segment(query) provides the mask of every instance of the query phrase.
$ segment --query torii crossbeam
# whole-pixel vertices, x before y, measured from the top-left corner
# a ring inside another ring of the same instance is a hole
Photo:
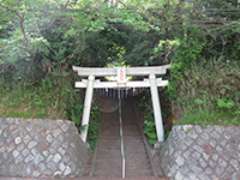
[[[160,102],[158,91],[158,87],[164,87],[168,85],[168,81],[161,78],[155,77],[158,75],[164,75],[170,67],[170,65],[163,65],[165,66],[142,67],[125,67],[105,68],[101,68],[81,67],[73,66],[73,71],[77,72],[80,77],[88,77],[88,79],[83,79],[80,81],[75,82],[75,88],[86,88],[84,107],[81,125],[83,128],[81,132],[81,137],[84,142],[86,142],[87,138],[91,106],[94,88],[96,89],[113,88],[150,88],[151,92],[152,102],[154,114],[156,131],[158,140],[160,142],[164,141],[164,132]],[[127,80],[127,76],[148,76],[148,78],[140,81],[131,81]],[[102,81],[95,78],[100,77],[107,77],[110,76],[115,76],[117,81]]]

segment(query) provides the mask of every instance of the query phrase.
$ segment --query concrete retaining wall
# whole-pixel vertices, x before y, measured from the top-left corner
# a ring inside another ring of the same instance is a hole
[[[205,127],[197,126],[175,126],[170,134],[167,141],[162,145],[160,152],[161,165],[165,175],[166,175],[176,180],[236,180],[240,179],[240,127],[232,127],[210,126]]]
[[[70,121],[54,120],[28,120],[8,118],[0,118],[0,176],[27,177],[67,176],[72,177],[83,175],[84,167],[88,158],[87,148],[80,139],[77,129]]]

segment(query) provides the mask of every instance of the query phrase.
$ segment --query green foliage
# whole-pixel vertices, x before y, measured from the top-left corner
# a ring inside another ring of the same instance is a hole
[[[240,66],[239,62],[240,52],[240,6],[238,0],[198,0],[194,1],[168,0],[132,0],[122,1],[112,5],[108,1],[80,0],[82,1],[68,0],[51,1],[45,0],[0,0],[0,81],[1,85],[0,104],[0,114],[7,116],[40,117],[48,116],[53,117],[68,118],[74,121],[76,125],[80,127],[80,117],[83,107],[81,99],[73,89],[72,65],[91,66],[123,65],[142,66],[160,65],[170,63],[172,64],[168,94],[174,104],[181,108],[187,122],[198,122],[205,118],[216,122],[214,116],[220,118],[219,114],[230,118],[234,117],[239,115],[240,100],[239,73]],[[145,132],[152,144],[155,139],[153,121],[150,114],[151,110],[146,110]],[[96,131],[98,122],[94,120],[91,138],[96,139]],[[91,115],[97,119],[97,110],[96,108]],[[144,107],[151,107],[146,101]],[[230,124],[236,122],[229,119]],[[196,113],[196,119],[191,115]]]
[[[155,125],[154,121],[152,108],[151,103],[151,98],[147,95],[145,95],[138,99],[138,107],[139,111],[144,113],[144,123],[143,125],[144,129],[144,133],[147,138],[149,144],[154,145],[157,141],[157,137]]]
[[[93,151],[95,149],[98,138],[99,133],[100,129],[100,111],[98,107],[96,106],[95,105],[92,109],[91,114],[91,120],[89,125],[88,140],[90,146]]]
[[[221,109],[232,109],[235,105],[234,101],[233,100],[225,99],[218,99],[217,102],[217,107]]]
[[[205,126],[210,125],[219,125],[224,126],[224,125],[228,126],[231,125],[235,125],[239,126],[240,124],[240,116],[236,114],[234,116],[233,114],[219,111],[213,111],[204,110],[200,111],[194,111],[185,113],[183,117],[177,122],[177,124],[186,125],[201,125]]]
[[[139,97],[138,98],[138,107],[139,111],[143,113],[144,117],[144,124],[143,122],[144,133],[147,138],[149,144],[154,145],[157,141],[158,140],[157,137],[155,124],[154,115],[151,96],[149,93],[145,93],[145,94]],[[171,131],[171,127],[168,125],[172,124],[168,122],[169,116],[171,112],[169,111],[172,111],[168,108],[167,107],[167,101],[168,101],[166,97],[164,99],[164,92],[161,92],[160,94],[161,102],[162,116],[164,124],[165,134],[165,138],[168,136],[170,131]]]
[[[229,17],[229,23],[218,28],[207,28],[203,25],[194,22],[208,20],[211,18],[219,18],[217,14],[208,14],[208,11],[205,12],[203,7],[214,8],[233,8],[237,10],[235,1],[205,1],[185,2],[177,0],[164,0],[160,1],[155,0],[139,1],[128,0],[120,3],[116,6],[111,6],[105,1],[94,1],[90,0],[78,1],[51,1],[43,0],[31,1],[1,0],[1,13],[7,14],[1,21],[7,34],[9,34],[0,39],[3,49],[0,53],[0,57],[6,62],[16,63],[18,61],[32,61],[37,59],[42,66],[50,64],[52,68],[60,68],[65,67],[70,64],[95,65],[104,66],[116,56],[116,52],[112,51],[114,46],[123,47],[126,51],[123,58],[131,65],[155,65],[167,63],[172,59],[175,63],[176,71],[181,70],[192,61],[197,59],[203,54],[207,55],[211,53],[222,55],[232,55],[237,58],[239,54],[236,50],[239,46],[238,40],[232,46],[232,41],[228,41],[238,32],[239,26],[238,19]],[[218,54],[219,40],[224,44],[224,52]],[[177,42],[175,45],[171,42]],[[24,72],[24,68],[20,69]]]
[[[219,124],[236,124],[235,120],[232,121],[237,114],[240,101],[239,100],[239,71],[240,67],[239,60],[238,42],[235,38],[239,39],[239,18],[233,14],[229,15],[226,11],[234,12],[230,8],[230,2],[217,1],[200,1],[193,4],[192,8],[195,10],[195,14],[188,14],[191,19],[187,19],[186,23],[183,27],[183,34],[185,35],[180,38],[180,43],[175,48],[172,58],[171,80],[168,89],[168,93],[174,104],[180,108],[184,117],[180,120],[184,122],[195,123],[207,122],[210,124],[218,123]],[[224,6],[228,6],[228,10],[217,10],[218,7],[227,8]],[[225,120],[221,121],[219,114],[223,117],[226,116]]]
[[[190,68],[184,71],[184,73],[180,79],[178,79],[176,87],[177,90],[176,93],[175,101],[178,106],[182,107],[185,119],[188,113],[191,120],[193,115],[198,113],[196,112],[210,112],[205,114],[207,116],[213,112],[213,117],[215,112],[222,115],[224,118],[224,113],[228,117],[230,117],[229,124],[232,124],[231,118],[235,116],[239,110],[240,105],[239,96],[240,89],[239,82],[240,84],[239,78],[240,76],[239,71],[240,67],[238,63],[229,64],[227,65],[224,63],[216,61],[212,64],[202,61],[204,62],[192,64]],[[215,117],[212,122],[217,122],[216,119],[220,117],[218,116]],[[210,117],[208,119],[209,123],[211,123]],[[206,121],[204,120],[200,120],[200,117],[198,121]],[[224,121],[224,124],[227,124],[226,121]]]
[[[0,101],[1,99],[0,108],[0,112],[1,116],[5,116],[16,117],[15,113],[16,114],[21,117],[30,118],[42,118],[46,117],[50,118],[55,119],[59,118],[68,119],[68,118],[65,112],[68,107],[68,98],[74,96],[75,100],[79,99],[76,94],[73,90],[70,82],[61,79],[49,78],[50,79],[45,79],[41,81],[37,87],[35,87],[25,84],[20,84],[13,87],[15,88],[7,87],[1,88]]]
[[[149,113],[145,115],[144,128],[144,132],[148,139],[149,144],[154,145],[157,141],[157,136],[156,132],[154,119],[152,114]]]

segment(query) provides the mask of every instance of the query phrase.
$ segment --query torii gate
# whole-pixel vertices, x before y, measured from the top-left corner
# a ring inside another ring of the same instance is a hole
[[[79,76],[84,77],[88,77],[88,79],[83,79],[80,81],[75,82],[75,88],[86,88],[84,107],[81,125],[83,128],[81,132],[81,137],[84,142],[86,142],[88,131],[89,122],[93,92],[94,88],[96,89],[113,88],[150,88],[151,92],[152,102],[154,114],[156,131],[157,133],[157,137],[159,142],[164,142],[164,131],[160,103],[158,91],[158,87],[164,87],[168,85],[168,80],[162,80],[162,78],[157,78],[156,75],[164,75],[170,67],[170,65],[166,65],[162,66],[142,67],[125,67],[105,68],[101,68],[81,67],[73,66],[73,71],[77,72]],[[148,79],[144,79],[140,81],[128,81],[127,78],[129,76],[148,76]],[[95,77],[106,77],[108,76],[115,76],[117,81],[101,81]]]

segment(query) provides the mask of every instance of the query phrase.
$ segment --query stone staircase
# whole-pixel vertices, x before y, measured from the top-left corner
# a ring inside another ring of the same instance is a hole
[[[121,147],[119,131],[120,131],[120,125],[118,111],[110,113],[103,113],[102,117],[101,130],[99,141],[97,145],[96,152],[92,167],[90,174],[91,177],[86,177],[83,179],[121,179],[122,171]],[[154,176],[150,161],[148,157],[143,139],[136,122],[136,118],[131,108],[122,106],[123,132],[123,138],[125,150],[126,158],[126,179],[150,179],[167,179]]]
[[[96,156],[94,161],[93,168],[91,174],[94,176],[102,176],[109,177],[107,176],[116,177],[121,177],[121,156],[120,147],[119,126],[119,122],[117,119],[118,116],[116,112],[114,113],[109,113],[103,114],[102,119],[101,132],[99,141],[97,145],[96,152]]]

